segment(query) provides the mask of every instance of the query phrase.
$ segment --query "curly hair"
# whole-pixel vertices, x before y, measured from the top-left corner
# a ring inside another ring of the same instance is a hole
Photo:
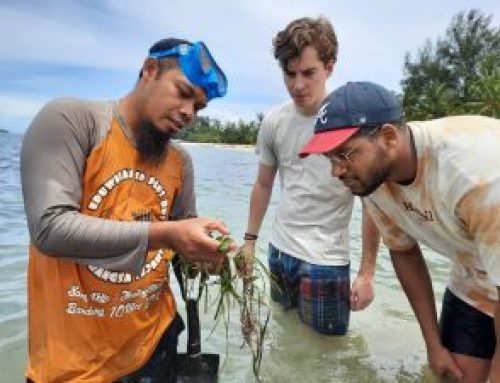
[[[338,49],[338,41],[333,27],[329,20],[322,16],[315,19],[308,17],[297,19],[289,23],[284,30],[278,32],[273,41],[274,56],[279,62],[281,67],[285,68],[290,60],[300,56],[302,52],[306,47],[311,46],[317,50],[319,58],[325,65],[331,61],[336,62]]]

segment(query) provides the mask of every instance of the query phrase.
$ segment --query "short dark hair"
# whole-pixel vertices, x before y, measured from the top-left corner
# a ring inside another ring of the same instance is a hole
[[[401,130],[406,127],[406,124],[403,118],[402,120],[396,121],[389,121],[382,123],[371,125],[362,126],[352,137],[367,137],[371,140],[373,138],[377,135],[384,124],[389,124],[394,125],[397,129]]]
[[[184,39],[172,38],[166,38],[158,41],[151,46],[149,50],[149,54],[151,54],[170,49],[170,48],[183,44],[194,45],[189,41]]]
[[[317,51],[319,58],[325,65],[332,61],[337,62],[338,43],[336,35],[332,25],[329,20],[322,16],[315,18],[306,17],[297,19],[289,23],[284,30],[278,32],[273,40],[274,56],[279,62],[282,69],[286,69],[289,60],[298,57],[306,47],[310,46],[314,47]]]
[[[184,39],[172,38],[166,38],[158,41],[152,45],[149,49],[149,55],[162,51],[167,50],[178,45],[183,44],[194,45],[189,41]],[[159,69],[156,76],[158,79],[162,74],[165,69],[166,70],[178,67],[178,60],[174,57],[167,57],[158,59],[160,64]],[[139,78],[143,77],[142,76],[142,68],[139,74]]]

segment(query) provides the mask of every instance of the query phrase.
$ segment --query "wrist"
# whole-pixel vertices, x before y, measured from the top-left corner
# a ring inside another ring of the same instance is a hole
[[[374,268],[368,267],[361,267],[358,271],[358,277],[373,280],[374,278],[375,271]]]
[[[160,222],[150,222],[148,230],[148,247],[151,251],[153,249],[166,248],[171,248],[171,239],[170,241],[172,227],[173,225],[171,221],[162,221]]]
[[[246,241],[256,241],[258,239],[258,235],[253,233],[245,232],[243,238]]]
[[[426,346],[427,353],[430,354],[438,353],[442,351],[442,350],[446,348],[443,346],[439,337],[428,335],[430,334],[423,334],[424,342]]]

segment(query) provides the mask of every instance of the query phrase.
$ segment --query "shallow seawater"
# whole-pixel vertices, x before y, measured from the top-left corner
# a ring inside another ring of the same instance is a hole
[[[376,299],[365,311],[351,313],[350,332],[344,337],[331,337],[320,335],[302,325],[295,311],[285,311],[271,303],[271,316],[265,341],[261,373],[264,382],[351,382],[426,383],[435,382],[426,367],[425,347],[415,318],[396,278],[386,250],[382,249],[377,262],[376,281]],[[26,356],[26,277],[28,237],[19,182],[19,153],[22,136],[2,133],[0,140],[0,367],[2,382],[22,382]],[[186,145],[195,165],[198,208],[201,216],[211,216],[221,219],[230,227],[233,237],[238,241],[242,238],[247,219],[249,195],[257,170],[257,159],[253,151],[195,145]],[[220,382],[254,382],[249,351],[242,347],[238,309],[232,307],[227,332],[222,322],[214,328],[214,303],[217,293],[216,287],[212,287],[207,312],[201,302],[202,346],[203,352],[218,353],[221,357]],[[426,250],[425,254],[431,271],[438,303],[445,288],[448,266],[444,258]],[[356,203],[351,227],[352,253],[352,280],[359,265],[360,249],[360,204]],[[264,223],[258,243],[260,259],[265,261],[268,235],[279,191],[276,187],[272,202]],[[173,276],[172,285],[178,299],[179,310],[184,316],[184,308]],[[180,340],[180,351],[185,351],[186,336],[184,332]]]

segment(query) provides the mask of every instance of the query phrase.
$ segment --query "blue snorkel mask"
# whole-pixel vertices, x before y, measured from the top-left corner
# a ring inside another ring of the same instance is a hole
[[[160,59],[167,57],[177,57],[180,68],[191,83],[201,88],[205,91],[208,102],[215,97],[221,97],[225,95],[227,91],[227,80],[225,75],[212,57],[206,46],[203,42],[197,42],[192,45],[186,43],[182,43],[168,49],[155,52],[149,54],[148,58]]]

